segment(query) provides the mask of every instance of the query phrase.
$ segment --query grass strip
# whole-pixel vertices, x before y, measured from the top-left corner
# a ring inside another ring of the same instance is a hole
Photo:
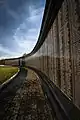
[[[4,66],[0,66],[0,85],[10,78],[11,77],[18,72],[18,68],[16,67]]]

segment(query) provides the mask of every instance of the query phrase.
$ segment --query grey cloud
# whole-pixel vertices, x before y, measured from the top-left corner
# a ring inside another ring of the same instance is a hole
[[[3,50],[1,52],[0,50],[0,55],[1,57],[3,53],[3,56],[7,56],[10,50],[12,52],[16,53],[15,52],[19,51],[18,48],[20,49],[19,44],[20,40],[24,40],[22,41],[28,40],[32,40],[32,36],[34,41],[36,40],[36,37],[38,33],[37,31],[39,31],[40,25],[39,25],[42,18],[40,15],[40,17],[37,21],[37,17],[35,22],[35,20],[30,21],[29,18],[31,17],[30,15],[29,6],[34,6],[35,12],[34,10],[35,17],[41,13],[43,11],[39,11],[39,13],[37,10],[44,6],[45,1],[43,0],[5,0],[3,1],[8,1],[1,4],[0,3],[1,8],[0,6],[0,17],[1,15],[0,22],[0,43],[3,47],[4,49],[7,48],[9,49],[8,50],[6,54]],[[35,28],[37,30],[33,31],[29,31],[29,30],[33,30]],[[13,37],[16,36],[16,39]],[[34,35],[35,37],[35,38],[33,37]],[[26,46],[27,48],[27,45]]]

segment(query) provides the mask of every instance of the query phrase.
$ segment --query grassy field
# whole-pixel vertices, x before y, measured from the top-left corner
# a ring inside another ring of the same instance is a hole
[[[17,73],[18,69],[17,67],[13,67],[5,66],[0,66],[0,84],[1,84],[7,80],[16,73]]]

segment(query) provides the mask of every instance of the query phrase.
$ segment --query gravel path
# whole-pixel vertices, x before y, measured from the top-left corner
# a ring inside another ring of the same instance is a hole
[[[3,119],[4,120],[52,120],[51,111],[51,110],[45,99],[41,86],[40,80],[39,79],[32,71],[28,70],[28,74],[24,82],[21,87],[20,87],[16,93],[16,94],[12,101],[7,104],[9,104],[8,106],[10,107],[5,107],[6,111],[6,113]]]

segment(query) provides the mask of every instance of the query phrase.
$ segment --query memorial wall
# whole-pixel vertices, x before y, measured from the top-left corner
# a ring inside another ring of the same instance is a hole
[[[33,55],[25,58],[26,64],[26,65],[35,67],[43,72],[62,90],[77,106],[78,107],[80,107],[80,69],[80,0],[64,0],[60,9],[59,10],[57,15],[45,39],[45,40],[39,50]]]

